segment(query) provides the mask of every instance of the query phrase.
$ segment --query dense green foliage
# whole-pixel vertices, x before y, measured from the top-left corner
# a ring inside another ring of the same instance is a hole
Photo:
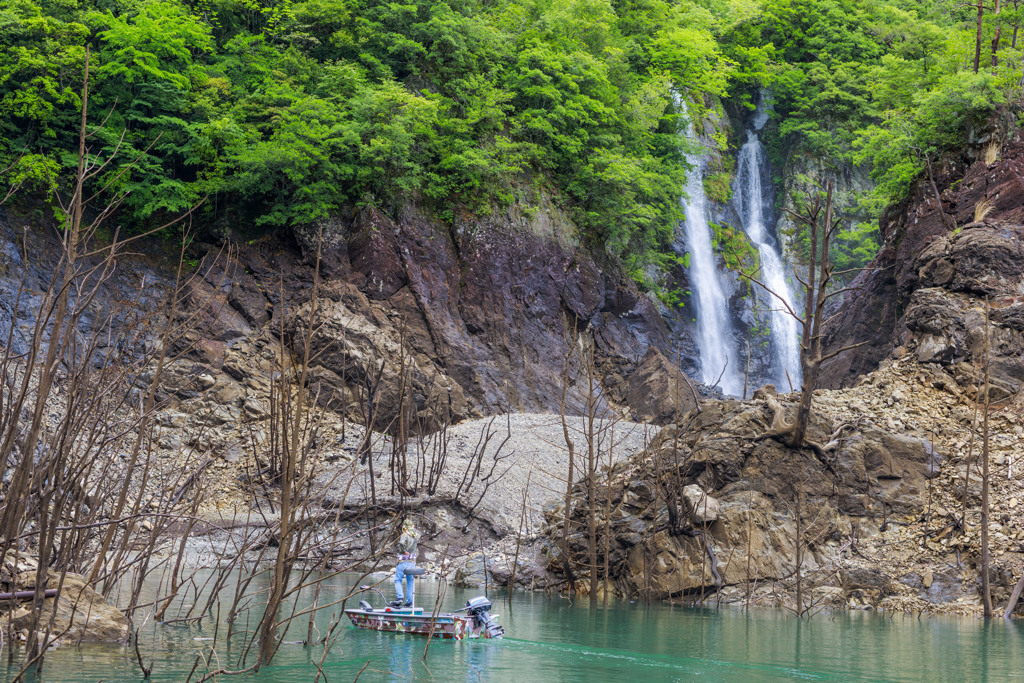
[[[450,217],[456,211],[479,212],[510,198],[513,183],[551,188],[571,210],[588,237],[638,265],[673,232],[684,173],[672,85],[700,112],[707,96],[724,94],[728,70],[710,30],[715,19],[696,5],[652,0],[614,5],[606,0],[531,0],[491,4],[476,0],[385,2],[381,0],[15,0],[0,11],[0,36],[10,48],[0,55],[0,154],[37,185],[66,186],[74,166],[85,46],[91,46],[90,123],[97,127],[90,154],[111,162],[101,180],[107,196],[124,193],[126,217],[142,224],[211,196],[209,208],[255,224],[287,225],[317,221],[343,205],[396,206],[412,195]]]
[[[979,44],[977,30],[977,6],[945,0],[765,0],[756,16],[732,26],[720,39],[724,55],[759,77],[735,80],[732,95],[735,102],[750,105],[760,87],[770,87],[774,114],[764,136],[777,169],[796,157],[820,160],[835,169],[866,163],[877,186],[869,195],[845,198],[842,203],[851,225],[837,238],[833,255],[839,267],[852,268],[866,264],[878,249],[875,220],[884,206],[905,197],[910,186],[942,154],[961,151],[972,131],[979,132],[999,104],[1020,104],[1022,58],[1017,36],[1024,6],[1001,6],[997,16],[993,4],[985,3]],[[976,46],[982,48],[978,73],[973,70]],[[753,45],[760,49],[751,56]]]
[[[773,69],[757,84],[770,86],[776,115],[775,142],[790,151],[813,154],[834,161],[867,161],[873,164],[885,198],[896,198],[904,191],[909,157],[931,156],[963,144],[969,127],[982,123],[996,104],[1020,97],[1021,56],[1014,27],[1020,20],[1020,10],[1004,7],[997,17],[989,9],[983,26],[981,72],[973,73],[976,9],[968,5],[938,0],[911,3],[898,0],[765,0],[760,17],[735,27],[722,41],[726,44],[762,44]],[[992,67],[992,45],[995,29],[1002,26],[998,67]],[[731,57],[736,48],[727,47],[725,53]]]
[[[983,69],[973,74],[973,9],[947,0],[731,0],[489,0],[9,0],[0,14],[0,164],[11,180],[45,192],[67,188],[74,168],[85,48],[91,50],[90,155],[108,163],[93,189],[108,197],[123,196],[123,221],[140,226],[208,198],[203,210],[239,224],[285,226],[317,221],[343,206],[397,206],[412,197],[450,218],[459,212],[478,213],[506,201],[524,184],[550,191],[568,208],[589,239],[638,269],[663,249],[679,217],[678,197],[686,172],[679,131],[685,126],[671,93],[680,93],[689,113],[698,118],[720,98],[742,111],[764,86],[772,90],[775,113],[767,139],[777,161],[794,153],[871,166],[877,184],[874,207],[901,197],[931,159],[960,144],[997,103],[1017,101],[1021,60],[1016,44],[1017,8],[985,15]],[[861,228],[848,234],[850,261],[859,262],[870,249],[873,236]],[[708,187],[720,200],[729,196],[728,173],[708,179]],[[998,25],[1004,31],[997,67],[991,67],[990,43]]]

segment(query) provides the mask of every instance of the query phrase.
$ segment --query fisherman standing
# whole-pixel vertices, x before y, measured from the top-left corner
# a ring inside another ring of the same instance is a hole
[[[414,575],[405,572],[414,569],[417,556],[417,547],[421,534],[415,527],[412,518],[406,518],[402,525],[402,532],[397,542],[398,556],[398,562],[395,572],[395,584],[397,600],[391,606],[404,606],[409,607],[413,605],[414,593]],[[405,590],[403,595],[403,578],[405,582]]]

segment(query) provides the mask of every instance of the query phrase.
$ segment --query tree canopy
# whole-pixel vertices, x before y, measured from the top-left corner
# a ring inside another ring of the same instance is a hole
[[[96,140],[90,154],[111,161],[95,189],[126,194],[123,221],[141,226],[212,196],[204,208],[255,229],[315,222],[344,206],[395,207],[411,199],[435,208],[440,216],[485,212],[525,185],[549,191],[570,210],[587,239],[637,269],[657,258],[675,229],[686,168],[681,101],[696,120],[723,100],[733,112],[751,106],[760,88],[772,90],[775,113],[767,141],[776,155],[799,153],[872,167],[878,205],[898,199],[935,156],[960,144],[997,104],[1019,99],[1021,58],[1017,43],[1018,7],[983,8],[980,34],[972,7],[940,0],[730,0],[448,0],[10,0],[0,10],[0,163],[13,180],[48,190],[68,185],[74,168],[85,47],[92,53],[89,118]],[[983,41],[985,58],[976,74],[972,61]]]

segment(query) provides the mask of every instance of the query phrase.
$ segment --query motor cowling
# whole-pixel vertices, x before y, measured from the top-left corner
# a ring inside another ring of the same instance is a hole
[[[492,604],[490,600],[484,596],[477,596],[467,601],[465,608],[464,608],[468,615],[473,618],[473,622],[474,628],[483,628],[489,637],[494,638],[502,638],[504,631],[503,627],[496,623],[489,614]]]

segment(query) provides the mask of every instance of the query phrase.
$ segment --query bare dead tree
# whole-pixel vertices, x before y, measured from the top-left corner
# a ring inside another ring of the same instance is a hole
[[[518,525],[515,549],[510,570],[510,577],[508,583],[508,602],[510,610],[512,603],[512,592],[515,586],[526,519],[528,495],[533,472],[532,462],[522,492],[522,498],[519,525]]]
[[[574,592],[574,578],[571,566],[569,541],[572,503],[572,491],[574,480],[574,462],[575,444],[569,433],[568,424],[566,418],[566,400],[569,384],[569,376],[570,360],[575,350],[575,342],[565,356],[562,380],[562,391],[560,405],[560,415],[564,441],[568,452],[566,476],[566,490],[564,499],[563,522],[561,545],[561,557],[568,584],[568,588],[570,595]]]
[[[309,482],[313,473],[306,467],[315,420],[307,419],[307,388],[310,364],[311,342],[316,327],[322,235],[318,245],[310,303],[309,321],[304,332],[303,354],[297,377],[293,379],[295,373],[282,370],[279,374],[278,392],[282,409],[277,416],[272,416],[273,430],[280,434],[278,441],[281,447],[280,520],[277,550],[266,606],[259,628],[259,661],[264,664],[269,663],[280,645],[277,639],[278,612],[289,588],[289,580],[292,568],[302,546],[299,523],[304,512],[295,499],[298,489]],[[282,356],[286,347],[282,323],[280,340]],[[298,380],[294,389],[291,382]]]
[[[746,585],[745,604],[745,608],[749,609],[753,589],[756,584],[756,578],[752,584],[751,574],[752,566],[752,524],[753,502],[753,490],[748,488],[748,495],[747,508],[745,512],[746,521],[745,530],[746,534],[745,539],[746,563],[745,572]]]
[[[827,466],[828,454],[838,446],[838,438],[848,426],[842,424],[824,445],[807,439],[807,429],[811,417],[813,397],[822,363],[842,353],[866,344],[867,341],[844,346],[826,353],[823,349],[823,327],[827,320],[825,314],[826,303],[833,297],[852,290],[849,286],[829,291],[835,273],[829,254],[831,239],[841,226],[841,222],[834,214],[833,185],[830,181],[823,204],[819,195],[803,212],[788,211],[791,216],[806,227],[810,241],[809,260],[806,280],[796,275],[804,288],[805,302],[803,316],[799,315],[782,296],[751,275],[742,275],[763,288],[776,299],[786,312],[800,323],[802,328],[800,354],[803,383],[796,415],[792,420],[786,418],[784,407],[771,395],[766,399],[773,413],[771,428],[759,438],[775,438],[794,448],[810,447]]]
[[[604,584],[603,602],[607,605],[611,588],[610,576],[611,546],[611,514],[613,463],[613,457],[615,445],[615,421],[610,426],[610,436],[607,454],[607,465],[605,493],[605,507],[604,514],[605,518],[604,533],[604,564],[603,568]]]
[[[584,350],[584,359],[587,385],[585,400],[585,438],[587,447],[586,474],[587,518],[588,540],[589,595],[591,604],[597,604],[598,576],[597,555],[598,551],[597,530],[597,472],[599,453],[595,430],[598,396],[596,391],[593,340],[590,339]]]
[[[105,161],[90,157],[87,122],[90,69],[87,47],[83,71],[78,164],[71,199],[59,197],[65,219],[59,229],[60,251],[49,283],[33,305],[35,321],[24,341],[27,353],[15,352],[17,330],[12,323],[0,351],[0,468],[6,475],[0,487],[0,567],[9,559],[35,555],[33,597],[27,612],[25,662],[16,677],[19,681],[31,669],[40,672],[47,648],[65,633],[56,627],[58,596],[47,606],[48,591],[55,588],[59,597],[69,573],[96,568],[89,581],[113,581],[131,571],[143,573],[156,543],[152,539],[131,555],[137,529],[157,526],[142,517],[173,516],[175,512],[143,510],[146,486],[154,474],[151,425],[160,372],[147,375],[146,368],[155,367],[182,329],[167,324],[146,351],[143,340],[150,333],[143,310],[132,302],[114,305],[101,298],[129,244],[179,222],[189,214],[134,237],[97,240],[97,232],[124,199],[118,193],[103,207],[90,207],[91,220],[86,220],[88,204],[111,186],[87,196],[86,186],[102,174],[119,152],[119,144]],[[13,303],[15,321],[28,302],[26,272]],[[103,564],[108,551],[127,560],[117,564]],[[81,594],[72,604],[73,615],[82,599]],[[179,275],[173,301],[182,282]]]
[[[261,471],[250,480],[274,495],[280,521],[268,521],[259,503],[243,522],[236,538],[219,554],[217,568],[204,578],[184,565],[187,535],[200,524],[199,503],[211,495],[202,475],[216,454],[186,445],[169,471],[154,454],[162,431],[156,414],[166,405],[165,375],[193,348],[189,336],[210,312],[207,302],[193,302],[195,310],[187,311],[184,301],[198,273],[185,276],[184,236],[176,276],[165,305],[144,309],[133,304],[144,297],[127,295],[128,304],[114,306],[102,297],[128,244],[147,235],[103,244],[95,232],[113,213],[119,200],[88,212],[85,185],[103,171],[109,160],[97,162],[87,153],[88,67],[84,78],[79,167],[73,197],[66,205],[60,257],[25,343],[28,353],[16,352],[14,325],[0,342],[0,489],[0,568],[13,559],[16,576],[19,558],[35,555],[33,599],[30,603],[25,660],[17,679],[41,668],[46,649],[67,632],[56,625],[57,599],[48,597],[54,588],[60,594],[70,572],[84,572],[86,583],[117,593],[130,621],[143,609],[165,623],[195,623],[212,617],[216,634],[225,614],[229,639],[238,622],[256,612],[259,624],[235,669],[220,666],[215,648],[196,662],[202,679],[252,670],[269,660],[280,644],[276,637],[293,620],[330,607],[317,601],[310,609],[299,609],[298,594],[359,563],[371,567],[380,559],[365,554],[340,567],[333,565],[339,550],[354,547],[359,531],[341,531],[341,504],[333,514],[324,514],[323,497],[332,482],[316,478],[323,460],[317,448],[322,416],[311,409],[308,370],[314,359],[309,341],[315,330],[318,274],[314,276],[312,315],[303,330],[305,352],[297,363],[289,362],[283,322],[285,297],[281,298],[280,370],[269,388],[271,438],[265,444],[251,428],[252,462]],[[251,589],[263,563],[273,559],[269,593]],[[153,600],[141,602],[142,588],[162,571]],[[14,303],[15,314],[28,298],[25,279]],[[269,469],[258,467],[261,451],[269,448]],[[373,447],[369,429],[361,450],[368,454]],[[255,662],[245,661],[253,644],[260,653]],[[136,657],[145,673],[140,643],[135,639]],[[365,408],[372,425],[376,407],[372,400]],[[171,552],[166,560],[154,559],[165,548]],[[357,460],[334,476],[355,469]]]
[[[1021,595],[1024,590],[1024,576],[1022,576],[1015,586],[1009,599],[1003,615],[1005,619],[1009,619],[1012,616]]]
[[[989,500],[990,474],[989,425],[990,391],[989,373],[990,367],[990,314],[988,298],[986,296],[985,307],[984,382],[983,388],[984,396],[983,419],[982,476],[981,525],[981,570],[983,609],[985,619],[991,618],[993,613],[990,583],[990,561],[989,528],[990,509]]]

